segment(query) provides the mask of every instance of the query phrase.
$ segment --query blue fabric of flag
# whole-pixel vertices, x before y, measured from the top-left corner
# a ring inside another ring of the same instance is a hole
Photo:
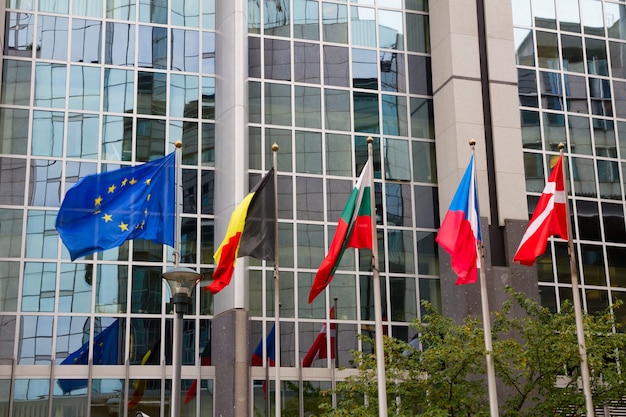
[[[88,176],[81,179],[68,191],[61,205],[55,224],[63,242],[69,251],[72,260],[85,255],[119,246],[128,240],[139,239],[151,240],[156,243],[174,246],[176,211],[175,185],[176,169],[175,152],[162,158],[139,165]]]
[[[114,365],[118,364],[119,336],[119,320],[115,320],[111,325],[94,337],[93,358],[93,365]],[[65,358],[60,365],[87,365],[89,357],[89,342],[87,342],[78,349]],[[77,389],[86,388],[89,382],[85,379],[61,379],[57,381],[64,394]]]
[[[267,358],[270,364],[270,366],[274,366],[275,360],[275,325],[273,325],[271,329],[266,338],[266,342]],[[255,349],[252,355],[251,361],[253,366],[262,366],[263,346],[263,340],[260,340]]]

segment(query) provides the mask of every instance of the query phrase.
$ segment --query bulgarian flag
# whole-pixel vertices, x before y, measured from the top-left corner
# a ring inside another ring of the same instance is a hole
[[[372,249],[373,228],[371,207],[372,189],[371,181],[372,175],[372,163],[369,159],[362,171],[339,220],[335,234],[327,255],[317,271],[308,299],[309,304],[329,285],[340,262],[346,248]]]
[[[243,200],[232,213],[224,239],[214,255],[215,269],[212,276],[213,282],[204,288],[214,294],[220,291],[230,283],[238,257],[249,256],[262,260],[275,261],[275,227],[276,215],[274,181],[275,172],[273,167]]]
[[[568,240],[568,228],[566,212],[566,207],[567,197],[565,192],[563,171],[562,164],[562,154],[555,165],[535,209],[526,231],[514,257],[513,261],[523,265],[532,266],[535,262],[536,258],[545,252],[548,237],[553,236],[558,236],[565,240]]]

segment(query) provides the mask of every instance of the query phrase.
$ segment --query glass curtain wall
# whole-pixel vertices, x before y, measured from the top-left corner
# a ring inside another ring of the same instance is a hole
[[[626,164],[626,77],[624,58],[626,47],[626,7],[623,3],[594,0],[513,0],[514,33],[518,71],[519,94],[529,214],[533,212],[546,180],[558,156],[558,143],[564,143],[567,160],[567,182],[577,263],[581,279],[584,308],[589,312],[600,311],[614,301],[626,299],[626,255],[626,234],[624,218],[624,177]],[[564,300],[571,299],[570,273],[566,242],[558,239],[551,242],[545,255],[537,261],[542,305],[556,311]],[[620,322],[626,323],[626,312],[617,309],[616,313]]]

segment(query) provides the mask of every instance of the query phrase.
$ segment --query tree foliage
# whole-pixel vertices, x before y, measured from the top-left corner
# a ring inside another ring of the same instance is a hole
[[[585,411],[585,402],[580,381],[580,358],[577,341],[574,311],[569,303],[564,303],[559,312],[553,313],[521,294],[507,288],[510,297],[498,312],[492,313],[493,354],[498,382],[499,405],[502,415],[508,417],[553,416],[563,415],[582,416]],[[435,311],[428,303],[423,303],[428,313],[411,324],[417,331],[421,349],[417,350],[402,340],[385,337],[384,344],[388,412],[390,416],[453,417],[480,417],[489,415],[488,393],[486,380],[484,336],[481,319],[466,318],[461,325]],[[620,305],[614,305],[599,314],[583,316],[594,403],[597,408],[609,403],[622,400],[626,387],[619,367],[625,365],[626,334],[619,332],[612,311]],[[343,417],[378,416],[378,393],[375,355],[354,351],[354,359],[359,373],[337,385],[337,409],[325,404],[320,407],[322,416]],[[525,314],[512,314],[512,309],[518,309]]]

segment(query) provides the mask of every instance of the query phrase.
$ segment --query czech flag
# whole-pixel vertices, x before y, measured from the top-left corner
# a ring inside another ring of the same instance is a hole
[[[475,283],[477,279],[478,257],[478,245],[481,241],[480,222],[475,173],[474,157],[472,153],[468,166],[440,227],[436,240],[443,249],[451,255],[451,265],[458,277],[456,285]]]

